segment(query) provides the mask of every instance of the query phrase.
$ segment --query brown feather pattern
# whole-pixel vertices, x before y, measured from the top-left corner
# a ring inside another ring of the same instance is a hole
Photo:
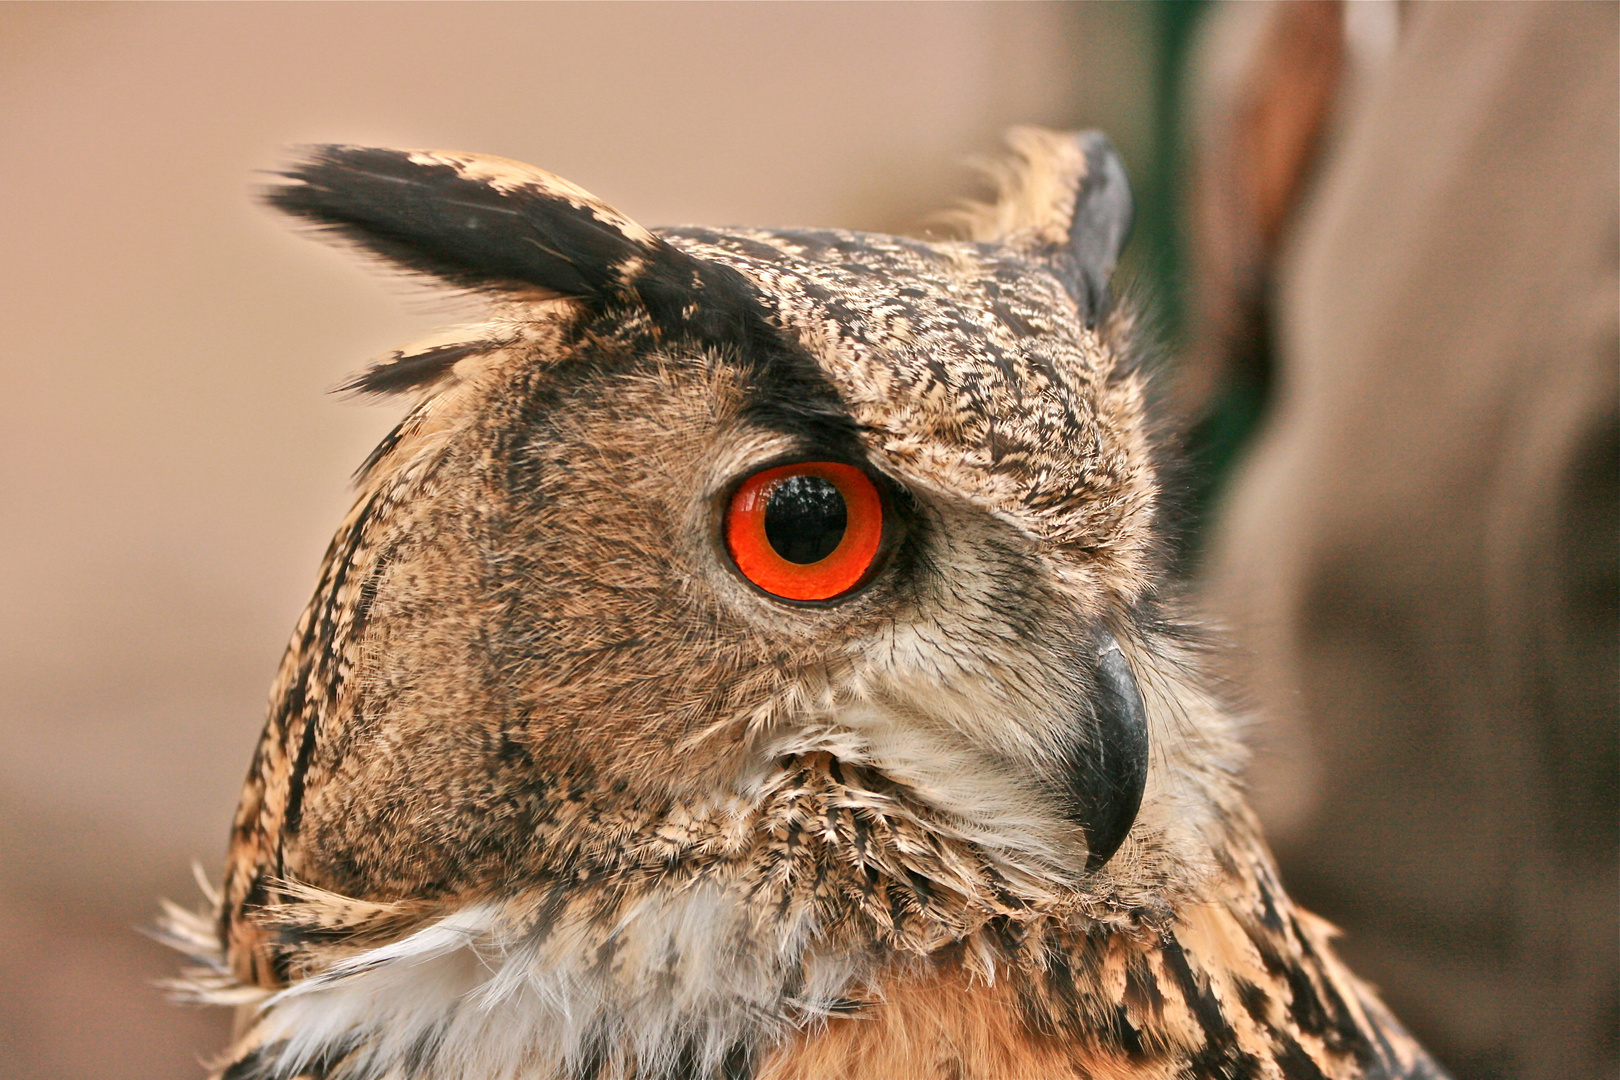
[[[1112,157],[1105,141],[1025,133],[997,233],[941,244],[837,231],[644,229],[572,186],[526,166],[468,155],[322,148],[275,202],[412,269],[492,291],[492,318],[460,338],[397,353],[351,385],[417,394],[408,415],[371,457],[277,676],[269,718],[243,793],[213,929],[174,916],[171,938],[203,962],[192,996],[246,1005],[220,1080],[708,1080],[1440,1077],[1438,1069],[1333,955],[1330,929],[1288,902],[1240,790],[1237,724],[1206,671],[1211,654],[1164,594],[1157,469],[1132,317],[1067,280],[1098,237],[1079,237],[1090,167]],[[726,562],[717,521],[738,479],[773,463],[806,458],[857,462],[890,492],[887,560],[866,587],[839,602],[792,607],[761,596]],[[1122,847],[1088,873],[1086,824],[1065,792],[1080,763],[1106,761],[1097,657],[1115,642],[1146,713],[1146,786]],[[1107,221],[1106,271],[1125,226]]]

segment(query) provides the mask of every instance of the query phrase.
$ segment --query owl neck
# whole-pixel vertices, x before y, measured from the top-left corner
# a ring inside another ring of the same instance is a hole
[[[619,836],[615,861],[583,835],[551,881],[510,896],[463,901],[429,920],[396,904],[369,906],[309,889],[281,918],[283,940],[303,942],[295,967],[305,976],[266,1001],[230,1055],[229,1077],[495,1077],[776,1078],[934,1076],[972,1078],[1243,1074],[1239,1066],[1299,1052],[1326,1076],[1359,1075],[1348,1063],[1379,1058],[1399,1033],[1333,958],[1324,925],[1291,907],[1245,814],[1237,816],[1224,857],[1201,891],[1131,906],[1124,890],[1062,889],[929,823],[902,791],[822,755],[789,764],[753,808],[688,809]]]

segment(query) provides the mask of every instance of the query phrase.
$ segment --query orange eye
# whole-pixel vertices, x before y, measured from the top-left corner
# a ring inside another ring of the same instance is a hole
[[[731,498],[724,524],[725,542],[738,569],[753,583],[773,595],[789,600],[814,601],[832,599],[852,589],[862,581],[878,555],[884,528],[883,501],[871,479],[860,468],[836,462],[804,462],[768,469],[747,478]]]

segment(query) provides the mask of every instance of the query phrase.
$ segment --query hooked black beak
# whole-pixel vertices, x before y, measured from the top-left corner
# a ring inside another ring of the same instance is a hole
[[[1087,872],[1093,872],[1105,865],[1126,838],[1140,807],[1147,775],[1149,744],[1144,702],[1132,670],[1115,636],[1101,631],[1094,666],[1093,724],[1081,736],[1070,758],[1067,785],[1074,812],[1088,840]]]

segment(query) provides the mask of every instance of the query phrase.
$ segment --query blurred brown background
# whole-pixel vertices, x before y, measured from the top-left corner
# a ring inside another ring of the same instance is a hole
[[[1444,5],[1316,0],[1298,4],[0,5],[0,366],[5,388],[0,453],[0,1079],[197,1077],[227,1018],[166,1005],[153,987],[178,961],[136,933],[162,895],[193,901],[192,859],[214,877],[272,673],[347,497],[347,476],[395,415],[324,394],[349,371],[447,318],[447,309],[287,230],[252,202],[251,184],[296,142],[336,141],[496,152],[555,170],[649,224],[746,222],[914,231],[977,184],[966,159],[993,153],[1011,123],[1107,129],[1131,167],[1141,211],[1126,269],[1153,301],[1195,463],[1188,500],[1199,522],[1183,557],[1250,650],[1261,718],[1255,794],[1300,893],[1351,933],[1345,948],[1462,1076],[1587,1076],[1614,1067],[1612,1047],[1590,1033],[1614,1024],[1613,668],[1613,616],[1613,350],[1615,5]],[[1591,603],[1495,619],[1572,587]],[[1562,458],[1537,453],[1589,428],[1598,434]],[[1482,272],[1513,304],[1481,301],[1469,275]],[[1555,479],[1596,460],[1568,501]],[[1588,560],[1536,576],[1548,551]],[[1546,805],[1567,791],[1579,797],[1567,821]]]

